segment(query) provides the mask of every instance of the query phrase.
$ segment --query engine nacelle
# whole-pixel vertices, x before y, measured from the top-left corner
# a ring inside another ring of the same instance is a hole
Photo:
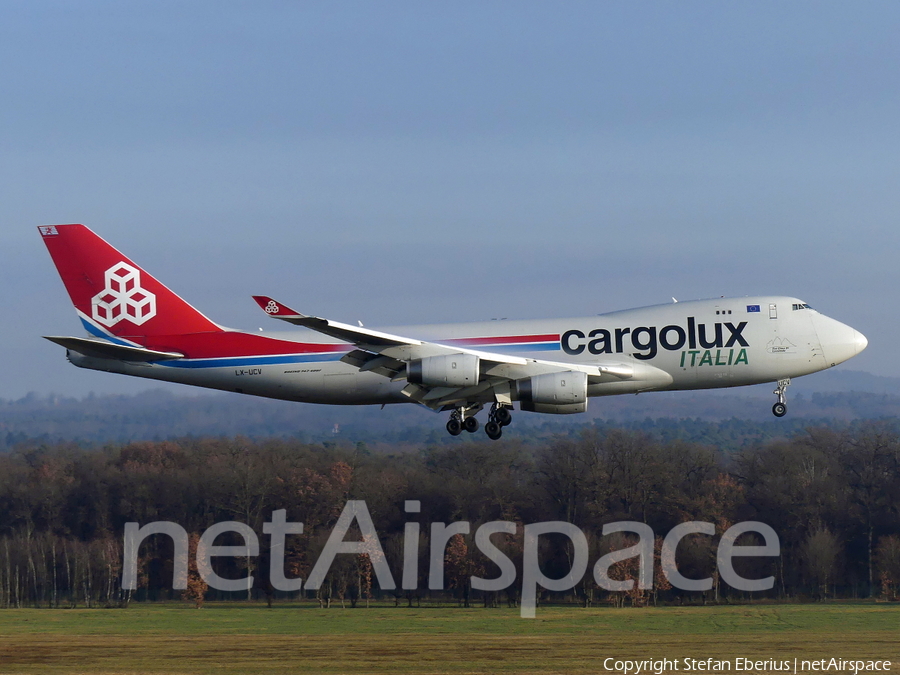
[[[585,412],[587,403],[587,374],[580,371],[567,371],[555,373],[548,373],[517,381],[517,390],[521,409],[526,411],[556,414],[567,414]]]
[[[476,355],[464,354],[452,354],[427,357],[409,362],[407,368],[407,382],[431,386],[464,387],[477,384],[479,380],[479,359]]]
[[[554,405],[548,404],[542,404],[524,401],[519,404],[522,411],[548,414],[573,414],[586,412],[587,406],[587,401],[577,404]]]

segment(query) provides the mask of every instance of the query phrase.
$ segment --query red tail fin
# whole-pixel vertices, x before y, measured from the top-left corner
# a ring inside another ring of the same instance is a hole
[[[38,227],[40,232],[73,303],[89,331],[96,334],[105,333],[124,338],[206,332],[216,332],[222,329],[86,227],[79,224]]]

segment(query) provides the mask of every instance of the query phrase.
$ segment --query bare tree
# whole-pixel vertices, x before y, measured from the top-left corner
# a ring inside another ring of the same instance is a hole
[[[828,584],[834,582],[840,551],[840,544],[836,536],[824,526],[819,526],[808,535],[803,545],[803,551],[807,572],[815,590],[816,596],[820,599],[827,597]]]
[[[883,597],[889,600],[895,600],[900,599],[900,536],[894,535],[880,537],[876,551],[876,561]]]

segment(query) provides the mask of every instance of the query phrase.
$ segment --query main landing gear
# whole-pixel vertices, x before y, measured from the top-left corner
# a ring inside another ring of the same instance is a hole
[[[479,429],[480,425],[478,421],[474,416],[483,406],[480,404],[471,406],[458,408],[453,411],[446,426],[448,433],[454,436],[458,435],[464,430],[470,433],[474,433]]]
[[[775,416],[779,418],[785,416],[787,410],[785,393],[787,388],[791,383],[791,378],[787,378],[778,381],[777,386],[773,393],[777,396],[777,401],[773,406],[772,411]]]
[[[493,440],[499,439],[502,435],[502,428],[509,425],[513,419],[509,408],[495,403],[492,407],[489,416],[489,420],[485,427],[485,431],[489,438]]]
[[[463,430],[473,433],[479,429],[479,424],[474,415],[483,407],[479,404],[475,406],[456,408],[451,414],[446,426],[448,433],[454,436],[461,434]],[[495,403],[492,407],[489,414],[489,420],[485,425],[485,432],[490,439],[497,440],[502,436],[502,428],[510,424],[512,419],[509,407]]]
[[[453,436],[459,435],[463,430],[462,418],[460,412],[457,410],[451,414],[446,426],[448,433]]]

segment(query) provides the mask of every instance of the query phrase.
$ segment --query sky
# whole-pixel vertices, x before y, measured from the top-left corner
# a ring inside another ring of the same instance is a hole
[[[82,334],[77,319],[34,226],[78,222],[86,224],[217,322],[251,330],[267,323],[249,295],[270,294],[306,313],[373,326],[490,319],[578,316],[685,299],[766,294],[792,295],[865,333],[870,348],[842,367],[899,377],[898,331],[900,226],[900,3],[524,2],[25,2],[6,0],[0,8],[0,398],[15,399],[30,392],[71,395],[142,391],[157,383],[76,369],[42,335]]]

